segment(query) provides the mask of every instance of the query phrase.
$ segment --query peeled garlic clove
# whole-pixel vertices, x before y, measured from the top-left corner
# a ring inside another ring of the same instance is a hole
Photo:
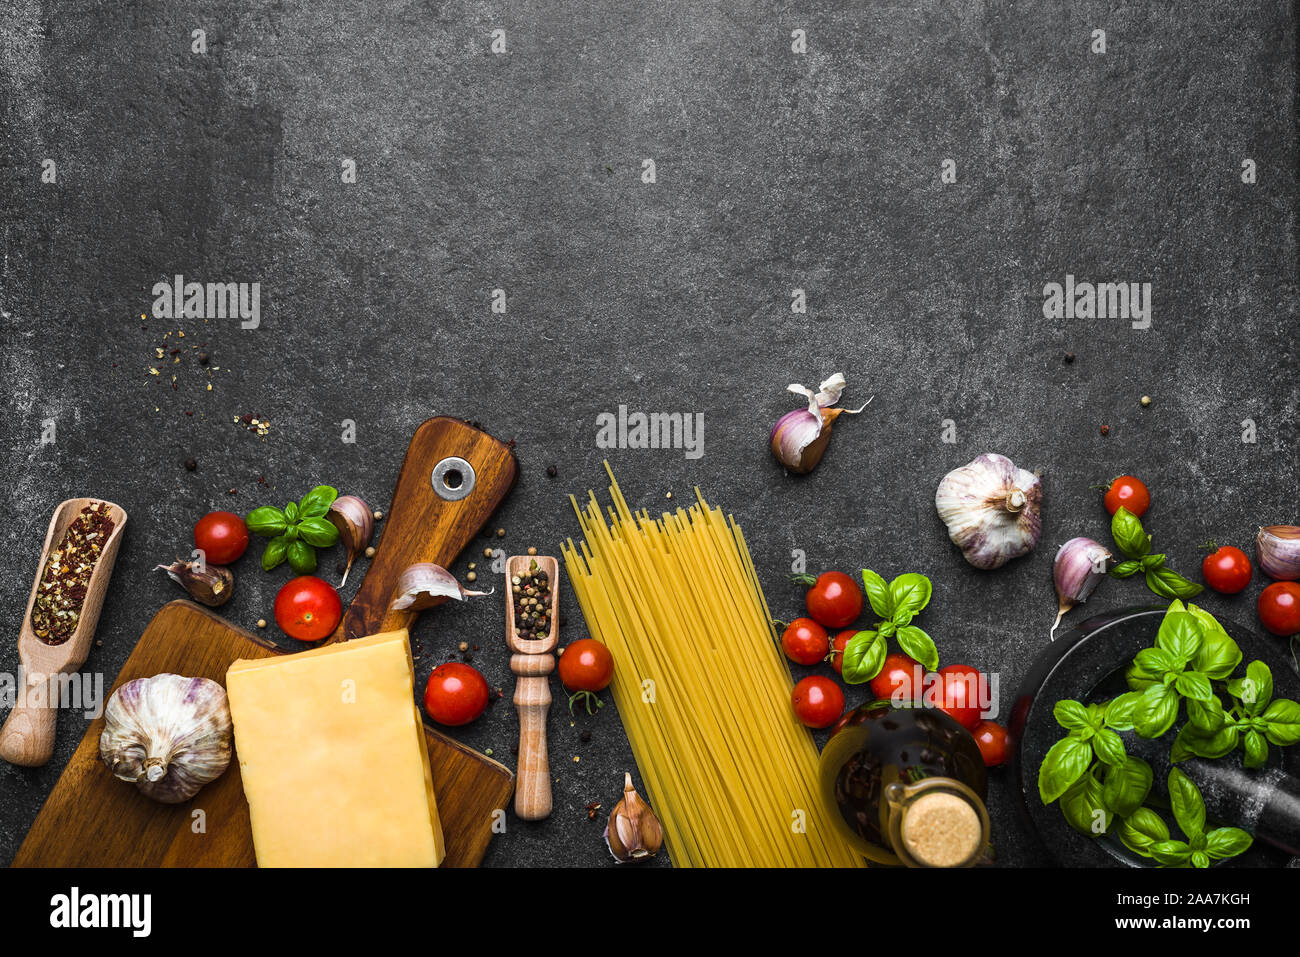
[[[227,769],[231,758],[231,720],[225,691],[219,683],[203,678],[164,674],[128,681],[113,693],[106,706],[104,727],[100,740],[100,758],[118,779],[135,784],[143,794],[161,803],[174,804],[186,801]]]
[[[462,601],[467,598],[491,595],[493,591],[474,591],[465,589],[446,569],[431,563],[419,563],[408,567],[398,579],[389,610],[422,610],[444,602],[449,599]]]
[[[1275,525],[1260,528],[1257,538],[1257,556],[1259,567],[1269,577],[1276,580],[1295,581],[1300,579],[1300,527],[1287,525]]]
[[[1038,476],[1015,466],[1010,459],[998,454],[986,453],[947,474],[937,488],[935,502],[939,516],[947,526],[950,538],[961,549],[966,560],[975,567],[987,570],[998,568],[1010,560],[1028,553],[1036,546],[1041,534],[1042,485]]]
[[[808,401],[808,409],[796,409],[783,415],[772,428],[769,441],[773,453],[786,469],[796,474],[806,474],[814,469],[819,462],[829,442],[833,422],[843,413],[858,414],[870,404],[870,398],[860,409],[852,410],[835,407],[847,383],[841,372],[820,383],[817,394],[797,383],[788,386],[787,391],[805,396]]]
[[[366,503],[358,497],[349,495],[337,498],[331,505],[326,517],[339,530],[340,540],[347,553],[347,562],[343,576],[338,587],[342,588],[345,584],[348,574],[357,555],[363,553],[369,544],[373,534],[374,520],[374,513]]]
[[[625,773],[624,797],[613,810],[603,836],[613,856],[621,863],[638,861],[654,856],[661,849],[663,841],[662,827],[657,817],[635,790],[629,773]]]
[[[1054,560],[1053,577],[1058,600],[1058,613],[1051,629],[1052,636],[1063,616],[1078,603],[1085,602],[1106,575],[1109,562],[1114,558],[1107,549],[1095,541],[1084,537],[1077,537],[1062,544]]]
[[[234,582],[233,573],[227,568],[196,561],[184,562],[177,560],[171,565],[157,565],[154,570],[163,570],[196,600],[210,607],[219,607],[229,601],[233,594]]]

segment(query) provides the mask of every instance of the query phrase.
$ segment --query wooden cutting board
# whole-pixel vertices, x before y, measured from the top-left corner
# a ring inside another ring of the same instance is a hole
[[[100,759],[98,744],[104,721],[93,721],[13,860],[14,867],[242,867],[255,865],[249,818],[236,756],[227,772],[183,805],[167,806],[148,800],[132,786],[114,779]],[[458,420],[435,417],[416,431],[401,470],[375,558],[333,641],[411,625],[416,615],[385,610],[398,576],[409,564],[425,561],[448,566],[481,529],[513,486],[518,471],[513,455],[507,446]],[[223,683],[228,666],[238,658],[259,658],[281,653],[271,641],[237,628],[212,611],[184,600],[164,605],[149,625],[113,685],[166,672],[209,678]],[[511,770],[426,726],[426,735],[447,854],[444,866],[477,866],[492,836],[493,811],[506,808],[514,787]],[[435,466],[453,456],[471,464],[472,477],[462,469],[451,479],[461,483],[451,495],[463,493],[467,478],[474,486],[464,497],[449,501],[435,492]],[[261,574],[255,566],[244,574]]]

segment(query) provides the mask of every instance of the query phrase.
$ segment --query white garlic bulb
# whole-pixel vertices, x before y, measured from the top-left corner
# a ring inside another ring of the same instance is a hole
[[[1002,455],[987,453],[946,475],[937,488],[935,503],[938,514],[947,526],[951,540],[958,545],[967,561],[975,567],[987,570],[998,568],[1010,560],[1028,553],[1036,546],[1041,534],[1042,485],[1038,476],[1015,466],[1011,460]]]
[[[165,674],[129,681],[113,693],[106,708],[104,729],[100,739],[100,757],[118,779],[135,784],[146,796],[165,804],[183,803],[226,770],[231,760],[231,720],[225,688],[210,679]]]

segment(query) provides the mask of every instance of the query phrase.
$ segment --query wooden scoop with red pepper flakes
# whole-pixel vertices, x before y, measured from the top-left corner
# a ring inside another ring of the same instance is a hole
[[[23,673],[17,689],[18,700],[0,731],[0,758],[17,765],[38,766],[45,764],[52,755],[57,708],[64,693],[73,690],[73,684],[56,676],[76,673],[87,657],[127,519],[125,511],[113,503],[91,498],[76,498],[60,503],[50,522],[35,580],[24,617],[17,645]],[[83,694],[73,698],[88,708],[91,703]]]

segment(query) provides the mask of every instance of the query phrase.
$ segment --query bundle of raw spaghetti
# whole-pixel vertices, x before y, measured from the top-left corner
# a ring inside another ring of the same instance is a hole
[[[567,570],[591,634],[608,647],[616,664],[612,692],[653,806],[663,825],[668,850],[675,866],[862,866],[862,860],[837,836],[817,792],[817,752],[812,738],[791,714],[792,678],[773,636],[770,616],[740,527],[696,492],[698,503],[656,519],[630,510],[610,470],[612,508],[608,525],[593,492],[585,511],[571,498],[586,540],[578,547],[570,539],[563,549]]]

